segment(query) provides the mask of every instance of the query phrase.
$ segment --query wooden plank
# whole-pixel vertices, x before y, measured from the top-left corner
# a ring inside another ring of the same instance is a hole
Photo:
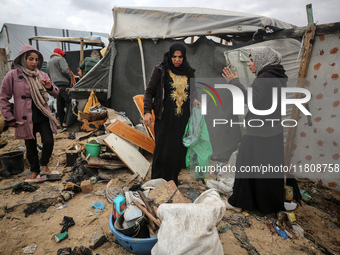
[[[142,148],[151,153],[153,153],[154,152],[155,144],[154,140],[148,136],[128,125],[121,121],[117,119],[114,119],[111,124],[107,127],[108,130],[136,145]]]
[[[119,158],[133,173],[137,173],[143,178],[146,176],[151,164],[138,150],[136,147],[129,142],[115,134],[111,133],[108,137],[104,139],[105,144],[116,154]]]
[[[305,83],[305,79],[307,75],[308,68],[313,44],[312,46],[313,39],[314,41],[316,27],[315,23],[313,23],[308,25],[305,35],[304,45],[300,64],[298,80],[297,85],[298,88],[303,88]],[[285,147],[285,165],[289,167],[292,154],[293,149],[296,132],[297,127],[291,121],[291,126],[288,130],[288,132]],[[294,105],[292,109],[291,119],[298,121],[299,115],[299,109]],[[294,98],[298,99],[301,98],[301,93],[296,93]]]
[[[172,180],[152,190],[150,190],[148,197],[149,199],[153,199],[154,203],[159,205],[163,203],[166,203],[177,188],[176,184]],[[188,202],[185,197],[181,194],[180,190],[177,190],[174,196],[172,197],[173,203],[188,203]]]
[[[92,167],[104,167],[108,166],[119,167],[124,167],[125,165],[124,163],[118,160],[98,159],[100,158],[89,158],[87,162],[88,166]]]
[[[144,95],[137,95],[133,97],[133,99],[135,103],[142,118],[144,118],[144,103],[143,101]],[[152,125],[151,123],[150,127],[147,127],[143,124],[144,127],[147,131],[150,137],[152,137],[154,141],[155,139],[154,128],[155,120],[155,116],[153,110],[152,111]]]
[[[264,35],[263,38],[264,41],[288,38],[294,38],[300,40],[301,40],[305,33],[307,29],[306,25],[305,27],[299,27],[290,29],[286,29],[279,31],[275,33],[267,34]],[[336,22],[336,23],[323,24],[319,25],[316,26],[316,30],[315,35],[317,36],[321,35],[336,34],[340,33],[340,22]]]
[[[310,24],[314,23],[313,14],[312,4],[307,4],[309,5],[306,5],[307,18],[308,24]]]

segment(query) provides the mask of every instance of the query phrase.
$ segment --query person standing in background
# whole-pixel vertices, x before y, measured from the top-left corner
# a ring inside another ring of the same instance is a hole
[[[79,67],[80,69],[85,71],[85,74],[89,72],[100,60],[100,54],[97,50],[93,50],[91,53],[90,57],[86,57],[82,63],[81,63]]]
[[[70,87],[71,76],[69,67],[64,57],[65,53],[62,49],[56,48],[51,56],[49,61],[47,63],[47,73],[50,77],[53,82],[59,89],[59,93],[57,97],[57,115],[59,119],[60,126],[66,127],[66,118],[65,118],[69,103],[69,99],[68,92],[66,89]]]
[[[41,71],[43,63],[43,57],[41,53],[31,45],[23,45],[18,55],[13,62],[17,68],[8,72],[2,82],[0,92],[0,109],[7,126],[15,128],[15,139],[24,139],[26,147],[26,156],[30,164],[32,173],[29,179],[33,179],[37,178],[40,172],[40,165],[42,166],[43,174],[50,174],[48,163],[53,151],[54,143],[53,133],[57,133],[57,120],[52,114],[48,105],[49,95],[55,97],[59,94],[59,88],[53,84],[47,74]],[[40,132],[41,140],[43,145],[41,158],[39,163],[39,156],[37,148],[37,140],[36,133]],[[11,111],[11,104],[9,100],[13,97],[14,101],[14,112]]]

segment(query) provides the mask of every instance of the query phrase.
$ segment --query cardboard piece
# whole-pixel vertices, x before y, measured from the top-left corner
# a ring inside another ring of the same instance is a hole
[[[86,119],[81,119],[83,120],[79,120],[80,124],[81,125],[80,130],[86,132],[97,130],[101,128],[101,124],[102,126],[106,120],[105,119],[101,120],[98,120],[90,122]]]
[[[86,180],[81,182],[81,187],[80,185],[82,192],[86,193],[90,193],[93,189],[93,185],[91,181],[90,180]]]
[[[152,190],[150,190],[148,197],[149,199],[153,199],[154,203],[159,205],[167,202],[171,196],[177,188],[176,184],[172,180]],[[177,190],[175,194],[172,198],[173,203],[188,203],[188,200],[181,194],[180,190]]]
[[[146,176],[151,164],[138,150],[134,145],[122,138],[115,134],[111,133],[108,137],[104,139],[105,144],[116,154],[119,158],[133,173],[137,173],[143,178]]]
[[[155,147],[155,143],[153,139],[132,127],[128,125],[117,119],[114,119],[110,125],[106,128],[111,132],[114,133],[119,136],[140,147],[151,153],[153,153]]]

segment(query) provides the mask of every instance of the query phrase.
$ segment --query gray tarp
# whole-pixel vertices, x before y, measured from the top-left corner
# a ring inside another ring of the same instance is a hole
[[[110,74],[112,74],[112,86],[106,87],[112,90],[106,95],[110,97],[110,107],[118,111],[124,111],[134,124],[138,124],[141,117],[132,99],[136,94],[144,94],[144,90],[140,52],[137,40],[118,40],[109,50],[111,51],[73,88],[77,89],[88,88],[104,89],[106,84],[110,83]],[[239,52],[246,52],[249,48],[246,43],[236,43],[232,46],[228,46],[215,42],[204,37],[202,37],[194,43],[187,45],[187,58],[192,67],[196,69],[196,79],[212,81],[211,80],[221,78],[222,69],[226,64],[225,55],[227,51],[231,62],[243,78],[246,72],[251,82],[254,78],[248,70],[246,66],[248,60],[247,55],[239,55]],[[212,120],[216,117],[213,115],[207,115],[206,120],[213,148],[213,154],[212,159],[221,160],[227,160],[230,156],[232,152],[236,150],[241,137],[241,131],[239,126],[227,127],[224,125],[213,127]],[[300,44],[297,40],[290,39],[265,42],[251,46],[266,45],[270,46],[282,53],[283,57],[283,64],[288,71],[288,75],[292,78],[296,77],[298,72],[299,61],[297,60]],[[148,81],[151,75],[153,69],[162,59],[164,54],[169,48],[173,40],[169,39],[155,41],[146,39],[142,40],[143,50],[145,60],[146,80]],[[216,107],[212,100],[208,100],[207,104],[210,109],[214,107],[217,116],[225,116],[225,119],[232,119],[237,123],[238,117],[232,115],[232,95],[226,90],[222,90],[219,94],[223,103],[223,107]],[[113,72],[107,72],[109,69],[109,60],[114,61]],[[103,99],[106,97],[97,93],[99,98]],[[246,85],[250,83],[246,80],[241,80]],[[87,91],[85,98],[90,94]],[[243,46],[247,48],[239,48]]]
[[[293,25],[276,19],[252,14],[222,10],[205,8],[191,7],[162,7],[158,8],[152,7],[119,7],[115,6],[113,9],[114,25],[111,32],[110,37],[116,40],[121,39],[152,38],[163,38],[182,37],[198,35],[230,34],[250,32],[254,32],[262,28],[267,25],[285,29],[289,28],[293,28]]]

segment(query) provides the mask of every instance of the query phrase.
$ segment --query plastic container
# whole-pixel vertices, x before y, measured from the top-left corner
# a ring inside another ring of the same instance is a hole
[[[24,152],[22,151],[16,151],[8,153],[7,153],[0,155],[0,159],[4,170],[2,170],[11,174],[18,174],[23,172],[24,170],[24,158],[23,156]]]
[[[79,155],[78,151],[77,151],[73,150],[75,151],[70,151],[66,152],[66,166],[69,167],[74,166],[74,164]]]
[[[158,239],[157,237],[151,238],[135,238],[129,237],[121,233],[116,229],[115,228],[113,224],[113,215],[110,215],[110,217],[109,226],[112,233],[116,236],[117,240],[126,250],[135,254],[140,254],[142,255],[151,254],[151,251],[155,244],[157,243]]]
[[[113,207],[113,214],[114,220],[118,219],[120,215],[122,215],[125,210],[126,206],[126,198],[121,194],[118,194],[114,200]]]
[[[148,224],[146,219],[144,215],[135,220],[131,226],[127,226],[125,227],[123,226],[125,221],[124,219],[124,215],[120,215],[118,219],[114,222],[114,228],[123,234],[129,237],[138,238],[147,238],[150,236],[149,231],[147,224]]]
[[[90,157],[98,157],[100,154],[101,148],[101,144],[99,143],[86,143],[86,155],[87,157],[90,153]]]

